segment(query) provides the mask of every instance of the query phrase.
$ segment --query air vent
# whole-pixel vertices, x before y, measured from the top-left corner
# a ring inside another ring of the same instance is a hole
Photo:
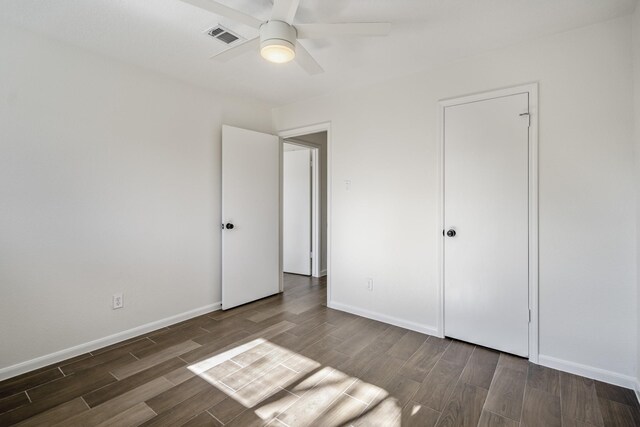
[[[228,45],[233,43],[239,40],[244,39],[240,35],[236,34],[225,28],[219,25],[210,29],[206,32],[207,35],[216,39]]]
[[[216,37],[220,40],[228,44],[229,44],[239,39],[239,38],[232,34],[228,32],[223,32],[218,36]]]
[[[224,32],[225,32],[222,28],[218,27],[214,28],[212,28],[212,29],[208,31],[208,35],[215,37]]]

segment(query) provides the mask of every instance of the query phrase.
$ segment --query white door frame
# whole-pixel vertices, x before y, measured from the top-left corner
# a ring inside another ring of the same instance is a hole
[[[437,332],[440,337],[444,337],[444,237],[440,234],[444,227],[444,117],[445,108],[452,106],[524,93],[529,93],[529,117],[530,121],[529,134],[529,155],[528,172],[529,184],[528,188],[529,206],[528,233],[529,247],[528,274],[530,319],[529,326],[529,360],[534,363],[538,363],[539,346],[538,325],[538,226],[538,82],[459,97],[446,99],[439,101],[438,111],[439,135],[438,154],[439,195],[438,224],[439,224],[437,249],[439,272],[439,283],[438,294],[440,310],[438,318]]]
[[[327,252],[326,256],[327,268],[327,302],[331,302],[331,205],[331,122],[325,122],[316,124],[279,131],[278,135],[281,139],[281,146],[283,139],[293,138],[315,133],[326,131],[327,135],[326,147],[327,151],[326,179],[327,203]],[[315,241],[318,243],[317,248],[314,244],[314,254],[320,254],[320,238],[319,233]],[[282,276],[282,230],[281,232],[280,242],[281,262],[280,268]],[[316,182],[319,186],[319,167],[315,167],[314,176],[318,175]],[[317,266],[320,272],[320,263],[314,258],[313,267]],[[318,165],[317,157],[314,161],[314,166]],[[317,231],[320,232],[320,224],[318,224]],[[316,229],[314,228],[313,235],[316,236]],[[318,202],[317,210],[321,208]],[[281,210],[281,224],[282,222],[282,208]],[[283,291],[282,286],[281,280],[281,291]],[[315,194],[319,194],[318,190]]]
[[[320,229],[321,225],[319,220],[321,215],[320,190],[320,168],[318,167],[319,155],[319,148],[303,141],[298,141],[293,138],[289,138],[285,139],[281,138],[281,143],[304,147],[310,150],[312,167],[311,186],[311,251],[313,255],[311,266],[311,275],[314,277],[320,277],[321,242]]]

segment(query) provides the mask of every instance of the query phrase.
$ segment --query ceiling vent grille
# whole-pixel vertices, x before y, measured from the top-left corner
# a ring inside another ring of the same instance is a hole
[[[206,31],[207,35],[216,39],[228,45],[233,44],[233,43],[243,39],[240,35],[236,34],[225,28],[220,25],[218,25]]]

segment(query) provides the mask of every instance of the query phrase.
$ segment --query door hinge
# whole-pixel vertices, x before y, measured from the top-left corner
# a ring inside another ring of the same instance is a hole
[[[522,113],[518,115],[521,117],[526,116],[528,121],[528,127],[530,127],[531,121],[531,116],[529,112],[525,112],[527,113]]]
[[[313,252],[310,252],[310,258],[313,259]]]
[[[529,316],[528,322],[531,323],[531,309],[529,309],[528,312],[528,318]]]

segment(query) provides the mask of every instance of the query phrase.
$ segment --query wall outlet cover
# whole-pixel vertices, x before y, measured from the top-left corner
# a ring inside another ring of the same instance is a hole
[[[112,308],[115,309],[119,309],[124,307],[123,294],[124,293],[117,293],[113,295],[112,300]]]

